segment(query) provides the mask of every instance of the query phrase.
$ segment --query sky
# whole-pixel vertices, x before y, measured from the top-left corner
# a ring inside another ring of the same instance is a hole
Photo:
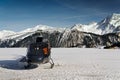
[[[93,22],[99,22],[107,16],[112,14],[113,13],[120,13],[120,0],[0,0],[0,32],[1,30],[5,30],[20,31],[29,28],[34,27],[40,24],[55,27],[71,27],[75,24],[87,24]]]

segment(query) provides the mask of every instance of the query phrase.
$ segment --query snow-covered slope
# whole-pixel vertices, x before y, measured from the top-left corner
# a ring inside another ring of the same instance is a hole
[[[16,34],[15,32],[7,30],[2,30],[4,31],[0,31],[0,39],[5,38],[3,37],[8,36]]]
[[[115,29],[118,28],[120,25],[120,14],[114,14],[112,15],[107,17],[102,21],[97,24],[100,25],[96,28],[99,30],[101,30],[101,34],[111,33],[118,32],[120,31],[120,29]]]
[[[120,27],[119,29],[120,25],[120,14],[115,14],[115,13],[111,15],[106,17],[105,19],[98,23],[94,22],[87,25],[77,24],[72,27],[72,29],[76,29],[80,31],[87,32],[89,32],[102,35],[104,34],[111,33],[120,32]]]
[[[97,31],[99,30],[95,29],[97,28],[97,23],[95,22],[91,22],[93,23],[89,23],[88,25],[79,24],[75,24],[71,29],[71,30],[75,30],[76,29],[83,32],[89,32],[99,34],[101,33]]]
[[[28,36],[33,34],[38,31],[48,32],[51,33],[55,31],[59,31],[60,32],[64,31],[65,28],[57,28],[44,25],[38,25],[32,28],[29,28],[25,30],[18,32],[7,31],[7,30],[0,31],[0,39],[2,40],[11,39],[20,40],[18,39],[23,39]]]
[[[27,32],[34,32],[38,30],[49,31],[49,32],[58,31],[60,32],[64,30],[64,28],[57,28],[45,25],[38,25],[32,28],[29,28],[20,32],[20,33]]]

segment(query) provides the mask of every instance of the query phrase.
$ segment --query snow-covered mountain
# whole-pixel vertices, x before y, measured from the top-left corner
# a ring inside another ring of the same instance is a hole
[[[12,39],[17,39],[15,40],[23,39],[28,36],[33,34],[38,31],[49,32],[51,33],[55,31],[61,32],[64,31],[65,28],[58,28],[52,27],[45,25],[38,25],[32,28],[29,28],[19,32],[15,32],[6,30],[0,31],[0,38],[1,40]]]
[[[86,25],[87,24],[82,25],[84,24],[76,24],[70,29],[73,30],[78,30],[82,32],[89,32],[97,34],[102,34],[95,28],[97,27],[97,23],[95,22],[93,22],[88,24]]]
[[[100,22],[96,23],[96,22],[91,23],[87,25],[77,24],[75,25],[70,29],[74,30],[72,29],[76,29],[83,32],[89,32],[102,35],[105,34],[109,33],[113,33],[120,32],[120,14],[114,14],[116,13],[113,14],[109,16],[108,16]]]
[[[0,39],[5,37],[6,36],[17,34],[15,32],[7,30],[3,30],[1,31],[0,32]]]
[[[34,32],[40,30],[51,32],[57,31],[61,31],[60,32],[64,30],[64,28],[58,28],[45,25],[38,25],[32,28],[29,28],[20,32],[20,33],[29,32]]]
[[[57,28],[44,25],[38,25],[35,27],[26,29],[22,31],[18,32],[8,31],[6,30],[0,31],[0,47],[12,47],[10,46],[19,47],[24,47],[28,46],[28,44],[35,41],[35,38],[41,35],[43,35],[45,38],[50,40],[51,46],[56,47],[84,47],[82,46],[89,47],[96,47],[100,45],[104,46],[107,45],[111,45],[111,44],[120,42],[120,14],[113,14],[111,15],[106,17],[106,18],[99,22],[98,23],[94,22],[91,23],[86,25],[80,24],[75,24],[73,27],[69,28]]]
[[[120,32],[120,14],[115,14],[115,13],[111,15],[106,17],[106,18],[99,22],[98,23],[94,22],[87,24],[76,24],[72,27],[68,30],[76,30],[74,29],[84,32],[89,32],[101,35],[109,33],[113,33]],[[62,32],[66,29],[64,28],[57,28],[44,25],[38,25],[32,28],[29,28],[19,32],[9,31],[6,30],[0,31],[0,39],[1,39],[5,40],[3,39],[15,38],[20,36],[24,38],[25,37],[32,34],[33,33],[40,30],[47,32],[45,31],[52,32],[57,31]]]

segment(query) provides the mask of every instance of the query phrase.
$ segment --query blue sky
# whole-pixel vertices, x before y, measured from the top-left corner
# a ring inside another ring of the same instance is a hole
[[[33,27],[40,24],[56,27],[69,27],[74,25],[75,24],[81,23],[83,24],[87,24],[94,21],[98,22],[100,21],[107,16],[113,13],[120,13],[120,0],[0,0],[0,31],[8,29],[6,30],[20,31],[30,27]]]

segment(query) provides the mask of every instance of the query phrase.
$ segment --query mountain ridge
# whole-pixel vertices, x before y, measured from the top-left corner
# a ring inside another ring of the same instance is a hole
[[[108,16],[101,21],[97,23],[98,22],[94,22],[87,24],[76,24],[74,25],[70,28],[67,29],[73,30],[76,29],[83,32],[90,32],[96,34],[103,35],[109,33],[115,33],[120,31],[120,14],[113,13],[113,14]],[[38,25],[32,28],[29,28],[19,32],[9,31],[11,30],[6,30],[0,31],[0,39],[5,38],[5,40],[7,36],[13,35],[18,34],[16,35],[20,34],[25,33],[25,34],[29,32],[33,32],[33,33],[38,30],[40,30],[52,32],[57,31],[62,32],[67,28],[58,28],[45,25]]]
[[[104,46],[111,45],[115,43],[119,43],[120,41],[120,14],[113,14],[110,16],[108,16],[98,23],[94,22],[87,24],[76,24],[70,28],[57,28],[44,25],[38,25],[35,27],[26,29],[22,31],[18,32],[9,31],[3,30],[5,31],[0,31],[0,47],[27,47],[30,43],[35,42],[36,37],[40,36],[42,35],[45,39],[49,39],[52,46],[53,47],[84,47],[82,46],[89,47],[93,47]]]

